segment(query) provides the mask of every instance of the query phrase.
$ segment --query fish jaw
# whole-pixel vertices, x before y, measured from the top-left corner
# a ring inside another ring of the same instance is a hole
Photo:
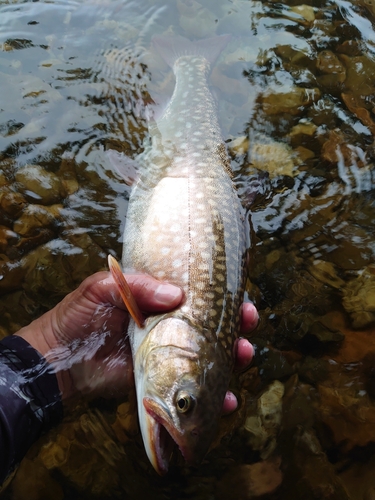
[[[170,439],[164,435],[164,441],[163,438],[163,432],[165,428],[161,420],[152,410],[149,402],[150,398],[144,398],[143,403],[145,410],[143,417],[144,424],[147,430],[147,431],[143,433],[143,439],[146,452],[151,463],[156,471],[160,475],[164,475],[168,472],[170,456],[173,450],[173,445]],[[167,447],[165,445],[168,440]]]
[[[153,399],[148,397],[143,397],[143,404],[146,412],[144,416],[147,422],[147,431],[145,442],[145,446],[147,454],[154,468],[161,475],[168,473],[169,461],[175,444],[177,445],[183,457],[188,464],[193,464],[193,459],[192,455],[189,451],[190,448],[186,442],[185,433],[178,430],[175,426],[169,412]],[[194,431],[189,432],[194,434]]]

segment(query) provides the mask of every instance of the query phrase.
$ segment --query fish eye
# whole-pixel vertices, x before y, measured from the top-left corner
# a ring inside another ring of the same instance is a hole
[[[180,392],[177,397],[176,402],[176,404],[178,412],[182,413],[186,413],[193,408],[194,398],[189,394],[185,392]]]

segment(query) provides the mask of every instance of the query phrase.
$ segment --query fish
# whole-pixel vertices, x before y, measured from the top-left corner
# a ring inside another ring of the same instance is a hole
[[[234,183],[230,160],[220,129],[216,102],[209,86],[209,74],[212,66],[230,39],[224,35],[194,42],[181,37],[160,35],[153,38],[153,46],[174,71],[175,88],[166,108],[149,123],[149,140],[143,152],[136,160],[139,166],[139,175],[130,195],[123,244],[122,267],[127,271],[149,274],[156,278],[179,286],[184,291],[184,300],[178,308],[167,313],[150,315],[141,325],[131,320],[128,331],[132,353],[139,423],[145,449],[151,464],[160,475],[167,474],[173,449],[178,448],[188,465],[198,466],[205,457],[216,434],[224,400],[234,365],[234,348],[240,325],[240,306],[243,300],[247,243],[247,218]]]

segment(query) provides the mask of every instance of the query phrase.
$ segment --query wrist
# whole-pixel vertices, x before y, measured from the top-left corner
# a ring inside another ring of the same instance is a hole
[[[63,401],[75,395],[76,391],[70,375],[69,369],[65,369],[59,365],[57,357],[60,345],[54,333],[53,326],[53,311],[52,309],[14,334],[22,338],[32,346],[51,366],[56,376],[61,397]]]

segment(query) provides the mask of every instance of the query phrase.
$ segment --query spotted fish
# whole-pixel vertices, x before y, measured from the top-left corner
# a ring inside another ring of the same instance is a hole
[[[228,37],[223,36],[194,43],[179,37],[155,37],[153,41],[155,47],[173,69],[176,80],[174,92],[165,110],[149,127],[150,143],[138,160],[141,165],[139,178],[131,193],[124,239],[123,268],[145,273],[177,285],[183,289],[185,296],[183,304],[173,312],[149,317],[143,328],[131,323],[129,331],[132,350],[140,427],[147,454],[156,471],[162,474],[167,472],[172,449],[176,444],[188,464],[198,464],[206,454],[215,435],[233,365],[233,349],[240,322],[239,311],[243,297],[245,246],[245,217],[233,182],[229,158],[221,136],[215,101],[208,86],[210,67],[228,42]]]

